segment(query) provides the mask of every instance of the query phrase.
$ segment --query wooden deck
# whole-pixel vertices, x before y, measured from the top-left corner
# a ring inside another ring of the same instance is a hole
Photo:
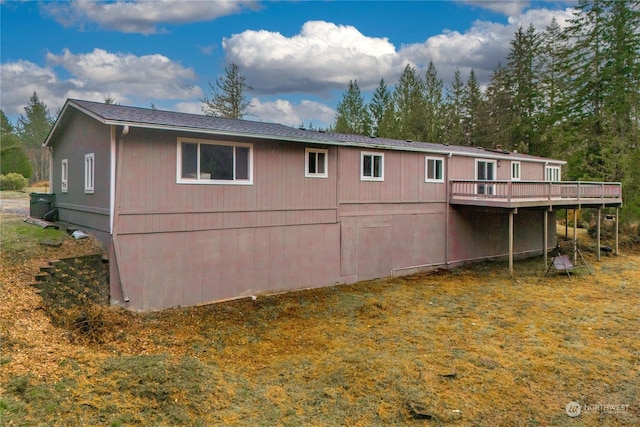
[[[622,196],[621,183],[587,182],[503,181],[454,180],[449,180],[449,204],[504,208],[533,207],[577,208],[584,207],[620,207],[622,203]]]

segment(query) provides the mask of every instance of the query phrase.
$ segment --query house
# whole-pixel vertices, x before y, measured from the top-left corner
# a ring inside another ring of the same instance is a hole
[[[146,311],[201,304],[259,294],[348,283],[493,258],[513,258],[544,254],[555,245],[555,212],[560,208],[621,206],[621,184],[561,182],[562,161],[505,151],[302,130],[275,124],[138,108],[70,99],[66,102],[44,145],[51,150],[51,183],[60,219],[96,236],[109,252],[111,302],[133,310]]]

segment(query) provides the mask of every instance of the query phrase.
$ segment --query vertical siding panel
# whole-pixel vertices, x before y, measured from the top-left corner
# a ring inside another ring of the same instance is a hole
[[[240,290],[238,284],[236,267],[238,263],[238,255],[239,233],[235,228],[231,230],[222,230],[219,232],[220,240],[220,277],[218,289],[219,294],[219,298],[229,298],[238,296]]]
[[[180,276],[182,280],[181,287],[177,283],[173,285],[183,288],[182,305],[194,305],[207,300],[203,298],[203,275],[209,270],[205,261],[208,257],[207,252],[203,244],[205,240],[202,233],[176,233],[176,243],[180,242],[182,259]]]
[[[257,288],[254,282],[254,271],[255,267],[253,254],[255,250],[255,240],[254,229],[248,228],[250,229],[241,229],[238,233],[238,254],[235,267],[237,274],[237,278],[238,294],[243,294],[247,292],[256,293]]]
[[[207,302],[221,299],[221,293],[219,288],[221,283],[221,273],[225,266],[223,265],[221,254],[224,250],[221,245],[220,231],[211,231],[203,233],[199,239],[201,244],[200,249],[203,261],[199,267],[203,270],[202,283],[202,288],[201,292],[203,301]],[[194,236],[199,233],[188,233],[189,235]]]
[[[270,245],[270,228],[256,228],[254,234],[254,249],[253,256],[255,289],[259,292],[263,292],[269,289],[269,273],[270,266],[269,255],[271,250]]]
[[[284,253],[286,258],[284,268],[284,280],[282,285],[289,287],[294,286],[298,283],[299,261],[300,252],[298,246],[299,232],[298,227],[292,226],[284,227]]]
[[[270,234],[269,245],[269,288],[275,290],[280,289],[284,280],[285,260],[284,256],[285,254],[285,244],[284,231],[282,227],[269,227]]]

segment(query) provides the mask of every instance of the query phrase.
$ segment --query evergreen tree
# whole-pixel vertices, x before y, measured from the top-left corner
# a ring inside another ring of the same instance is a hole
[[[510,150],[521,150],[521,148],[512,135],[513,131],[513,125],[516,121],[514,117],[513,98],[510,82],[507,69],[498,64],[497,69],[493,72],[491,80],[486,90],[487,126],[492,130],[488,135],[488,142],[490,146],[496,147],[500,146],[505,149]]]
[[[539,41],[534,26],[530,25],[525,32],[521,26],[516,32],[514,38],[511,42],[511,48],[507,58],[508,60],[507,66],[510,89],[512,96],[513,119],[511,133],[512,141],[520,147],[522,151],[535,155],[541,154],[538,142],[539,135],[536,123],[536,115],[540,102],[538,90],[538,81],[539,69],[536,59],[538,53]]]
[[[5,175],[9,173],[18,173],[28,179],[32,176],[32,168],[25,150],[19,138],[15,133],[15,129],[7,117],[1,109],[0,112],[0,174]]]
[[[467,145],[476,146],[486,146],[487,142],[484,137],[483,133],[482,118],[484,111],[483,99],[481,89],[473,68],[471,69],[469,77],[466,84],[462,107],[463,127],[465,134]]]
[[[374,92],[372,99],[368,106],[371,119],[372,119],[372,134],[375,136],[381,136],[381,128],[386,128],[382,121],[390,115],[387,114],[390,110],[393,111],[392,101],[392,95],[387,86],[383,78],[380,81],[378,86]]]
[[[541,102],[541,116],[539,121],[540,145],[540,155],[547,156],[557,156],[565,151],[563,140],[561,135],[564,118],[563,105],[562,101],[563,95],[566,90],[566,75],[563,71],[563,52],[565,47],[562,30],[555,18],[553,18],[550,25],[546,27],[541,37],[541,45],[539,53],[540,72],[539,87]]]
[[[36,92],[34,92],[25,108],[25,115],[20,115],[17,124],[17,132],[18,136],[21,141],[33,168],[33,174],[32,179],[35,181],[41,181],[48,180],[49,158],[49,151],[42,146],[53,125],[54,120],[51,116],[47,107],[39,98]]]
[[[432,142],[443,142],[445,124],[444,121],[445,117],[444,110],[443,89],[444,85],[442,80],[438,78],[436,67],[432,61],[430,61],[426,72],[425,81],[425,120],[426,128],[425,141]]]
[[[202,110],[205,115],[221,117],[241,119],[246,115],[251,104],[247,99],[249,92],[253,91],[252,87],[246,83],[245,77],[241,74],[239,66],[235,63],[225,66],[225,76],[220,76],[216,81],[215,85],[209,83],[212,97],[206,97],[202,99]]]
[[[456,69],[451,87],[449,89],[445,98],[445,134],[443,138],[445,142],[456,145],[462,145],[467,143],[463,122],[463,108],[465,89],[465,85],[462,79],[460,70]]]
[[[343,95],[343,99],[338,104],[336,110],[336,118],[334,128],[335,132],[353,134],[366,135],[370,135],[371,129],[371,120],[368,111],[356,80],[349,82],[348,87]]]
[[[426,126],[424,119],[425,103],[426,105],[424,83],[417,73],[415,68],[407,64],[395,88],[393,96],[396,111],[397,129],[397,138],[411,140],[425,140],[426,132]]]

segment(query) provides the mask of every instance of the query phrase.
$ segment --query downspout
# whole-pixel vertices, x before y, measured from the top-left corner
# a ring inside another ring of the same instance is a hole
[[[110,208],[111,222],[111,231],[116,261],[116,266],[119,272],[118,259],[120,256],[119,244],[118,244],[116,235],[114,233],[115,204],[116,195],[120,195],[121,179],[121,168],[116,166],[116,163],[118,159],[122,162],[123,156],[124,144],[126,135],[129,133],[129,125],[124,125],[123,129],[118,139],[118,146],[116,151],[115,138],[112,138],[111,155],[112,159],[111,166],[111,204]],[[130,300],[122,275],[119,274],[119,280],[124,302],[129,302]],[[112,131],[115,133],[115,126]]]

